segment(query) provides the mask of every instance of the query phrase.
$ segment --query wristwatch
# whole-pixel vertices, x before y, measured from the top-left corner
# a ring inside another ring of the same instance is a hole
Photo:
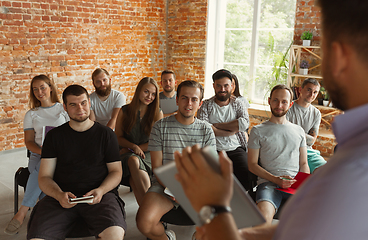
[[[230,212],[231,214],[231,208],[227,206],[212,206],[206,205],[202,207],[199,212],[199,218],[202,224],[202,225],[207,224],[209,224],[217,215],[221,213]]]

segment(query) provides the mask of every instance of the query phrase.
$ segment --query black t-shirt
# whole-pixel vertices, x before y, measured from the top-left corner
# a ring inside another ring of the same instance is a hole
[[[57,163],[53,179],[64,192],[71,192],[77,196],[81,196],[93,189],[99,187],[108,174],[107,163],[120,161],[119,154],[119,149],[116,134],[108,127],[96,123],[89,129],[83,132],[78,132],[72,129],[68,122],[49,131],[45,139],[42,149],[42,158],[57,158]],[[113,190],[116,193],[117,188]]]

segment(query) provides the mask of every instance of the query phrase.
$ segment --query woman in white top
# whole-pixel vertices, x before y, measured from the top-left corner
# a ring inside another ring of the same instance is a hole
[[[59,101],[56,88],[54,82],[45,75],[39,75],[32,79],[30,87],[30,96],[29,103],[30,109],[26,114],[24,120],[24,139],[26,147],[31,153],[29,160],[28,167],[30,174],[27,184],[25,194],[20,209],[6,227],[5,232],[10,235],[16,234],[19,230],[30,207],[34,207],[38,199],[40,199],[45,196],[40,189],[38,185],[38,173],[40,165],[43,136],[45,126],[49,126],[56,127],[70,120],[67,114],[64,110],[63,106]]]

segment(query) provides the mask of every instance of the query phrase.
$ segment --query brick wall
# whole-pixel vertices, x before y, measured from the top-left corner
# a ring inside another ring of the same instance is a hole
[[[191,79],[204,83],[207,3],[208,0],[153,0],[149,1],[133,0],[91,0],[87,1],[51,0],[30,0],[0,1],[0,151],[24,146],[22,124],[24,115],[27,109],[29,83],[32,77],[41,73],[49,75],[57,83],[60,92],[71,83],[83,84],[89,91],[93,90],[89,75],[96,67],[101,66],[111,72],[113,79],[113,88],[122,91],[131,100],[137,82],[146,75],[158,79],[161,71],[165,68],[175,70],[179,81]],[[314,5],[314,0],[297,0],[297,7],[294,39],[296,44],[301,44],[300,35],[305,30],[313,30],[314,34],[313,45],[319,45],[320,13]]]
[[[316,1],[314,0],[297,0],[296,7],[295,25],[294,30],[294,44],[301,45],[302,43],[301,36],[304,31],[312,31],[313,33],[312,45],[320,46],[321,34],[321,26],[320,22],[321,18],[321,13],[315,5]]]
[[[66,0],[62,1],[56,0],[26,0],[10,1],[0,1],[0,93],[0,151],[24,146],[22,124],[24,115],[28,107],[28,98],[29,84],[32,77],[39,74],[46,74],[56,82],[60,92],[68,85],[72,83],[78,83],[92,91],[90,76],[93,70],[99,66],[106,68],[112,74],[113,82],[113,88],[122,91],[130,99],[139,80],[143,77],[148,76],[156,78],[165,67],[166,47],[165,0],[150,1],[132,0],[127,1],[111,0],[92,0],[84,1]]]
[[[153,0],[149,1],[135,0],[90,0],[86,1],[58,0],[28,0],[0,1],[0,151],[24,146],[23,141],[23,117],[28,108],[28,92],[31,78],[39,74],[46,74],[56,82],[60,94],[67,85],[78,83],[86,87],[89,91],[93,90],[90,78],[92,71],[99,66],[107,69],[113,77],[113,88],[122,91],[130,100],[134,93],[135,87],[141,78],[148,76],[158,80],[162,69],[171,69],[176,72],[178,81],[192,79],[204,83],[207,0],[186,1],[178,0]]]
[[[189,1],[185,0],[168,0],[168,7],[167,32],[167,67],[174,70],[176,72],[179,81],[184,80],[195,80],[200,82],[204,85],[205,74],[206,38],[207,16],[207,0],[193,0]]]

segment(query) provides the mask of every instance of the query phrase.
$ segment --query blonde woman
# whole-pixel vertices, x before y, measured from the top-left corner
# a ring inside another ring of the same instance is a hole
[[[30,173],[21,207],[12,219],[8,224],[5,230],[6,234],[12,235],[17,234],[30,207],[34,207],[38,199],[40,199],[45,196],[40,189],[38,185],[38,171],[40,166],[42,143],[43,128],[46,126],[51,126],[56,127],[70,120],[58,98],[56,88],[54,82],[45,75],[38,75],[32,79],[30,87],[30,96],[29,103],[30,109],[26,114],[24,120],[24,139],[26,147],[31,153],[28,165],[28,169]]]

